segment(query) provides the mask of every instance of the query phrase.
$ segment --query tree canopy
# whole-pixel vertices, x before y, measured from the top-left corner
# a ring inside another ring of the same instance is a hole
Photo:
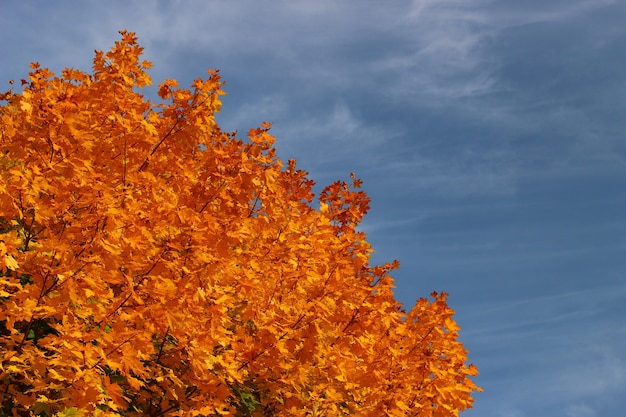
[[[370,204],[356,177],[328,185],[315,199],[312,179],[291,160],[285,164],[277,157],[269,123],[249,131],[245,140],[221,130],[215,120],[224,93],[218,71],[210,70],[206,79],[196,79],[189,89],[179,88],[175,79],[160,83],[158,104],[147,99],[142,92],[151,82],[135,33],[124,31],[109,52],[96,51],[91,74],[67,68],[58,76],[36,63],[17,93],[14,87],[2,95],[0,134],[0,414],[23,416],[135,415],[272,416],[455,416],[472,404],[472,393],[479,389],[470,378],[478,373],[468,360],[444,292],[420,299],[408,313],[394,297],[390,273],[398,264],[370,265],[371,247],[358,227]]]

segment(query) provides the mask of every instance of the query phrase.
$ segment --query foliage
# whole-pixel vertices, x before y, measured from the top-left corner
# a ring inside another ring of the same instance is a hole
[[[143,415],[266,416],[454,416],[472,404],[472,392],[479,390],[469,378],[478,372],[468,361],[444,293],[420,300],[408,314],[392,296],[393,280],[387,273],[398,265],[369,266],[370,246],[356,227],[368,209],[368,199],[353,176],[351,183],[337,182],[322,190],[318,209],[313,207],[312,180],[290,160],[285,167],[276,155],[268,123],[250,131],[245,141],[220,130],[214,118],[221,105],[222,83],[217,71],[210,71],[207,79],[196,79],[191,89],[180,89],[175,80],[166,80],[159,87],[160,104],[150,103],[139,91],[151,83],[135,34],[125,31],[108,54],[96,50],[92,75],[68,68],[58,77],[35,63],[21,91],[2,94],[0,154],[0,414],[23,416]]]

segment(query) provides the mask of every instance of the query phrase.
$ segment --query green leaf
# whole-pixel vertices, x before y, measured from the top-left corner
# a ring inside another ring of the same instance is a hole
[[[67,408],[57,415],[57,416],[62,417],[79,417],[85,414],[73,406],[72,408]]]

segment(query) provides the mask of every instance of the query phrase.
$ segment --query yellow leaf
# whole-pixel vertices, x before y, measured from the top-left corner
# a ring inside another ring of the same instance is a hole
[[[0,256],[0,260],[1,258],[4,262],[4,266],[8,269],[11,270],[16,270],[20,267],[18,263],[13,256],[7,253],[4,253],[4,256]],[[6,248],[0,248],[0,253],[5,251],[1,250]],[[0,264],[0,268],[1,270],[1,266]]]

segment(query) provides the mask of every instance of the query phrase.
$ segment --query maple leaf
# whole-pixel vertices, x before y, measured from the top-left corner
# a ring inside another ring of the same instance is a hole
[[[444,292],[419,300],[407,313],[394,297],[392,272],[399,264],[370,265],[372,248],[358,227],[370,206],[357,175],[350,174],[351,183],[338,181],[322,189],[315,209],[312,179],[293,162],[278,159],[269,122],[250,130],[245,140],[222,131],[215,120],[224,93],[219,72],[213,69],[186,89],[170,78],[158,86],[159,104],[149,101],[138,91],[151,83],[136,34],[124,31],[109,52],[96,51],[91,74],[68,68],[58,76],[34,62],[21,94],[6,94],[0,112],[0,259],[0,370],[3,387],[0,396],[0,414],[60,416],[99,415],[263,415],[454,416],[472,405],[477,369],[469,363]]]

